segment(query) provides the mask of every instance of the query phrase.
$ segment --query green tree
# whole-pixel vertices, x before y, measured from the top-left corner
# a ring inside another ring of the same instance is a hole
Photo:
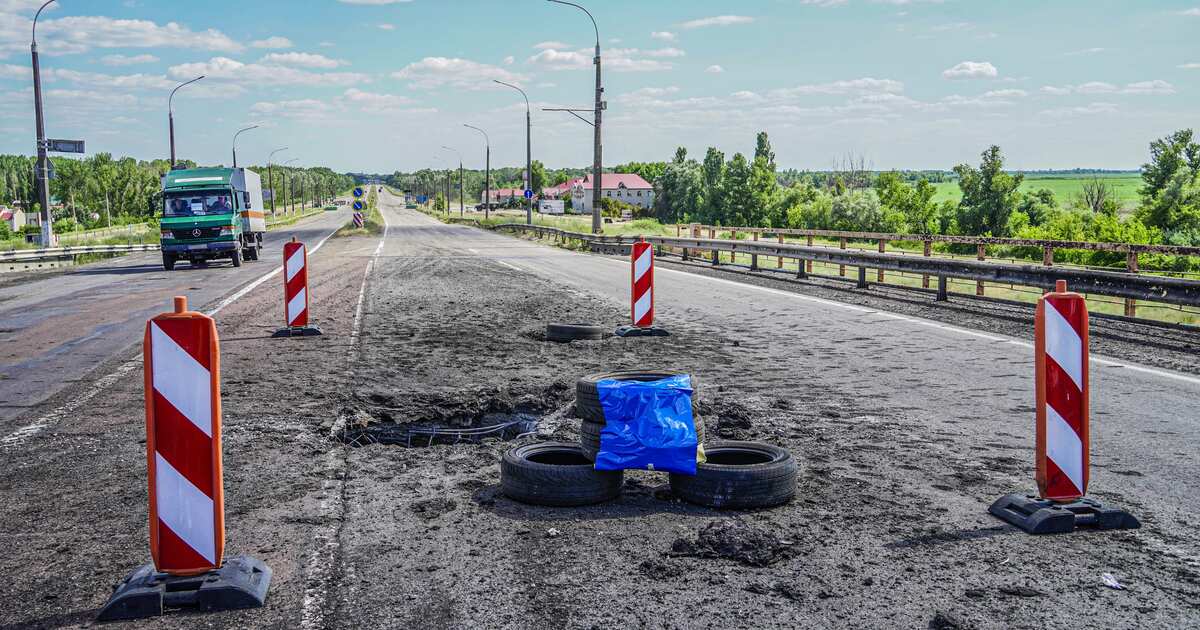
[[[772,172],[776,170],[775,155],[773,151],[766,132],[759,132],[756,137],[756,146],[754,159],[764,158],[769,166]]]
[[[899,172],[892,171],[879,174],[875,181],[875,190],[880,202],[884,206],[886,215],[889,211],[899,214],[888,222],[904,231],[925,234],[937,233],[940,227],[937,215],[937,206],[932,200],[937,190],[925,179],[919,180],[915,187],[907,184]]]
[[[719,221],[725,201],[722,186],[725,170],[724,153],[713,147],[708,147],[702,167],[703,181],[703,209],[699,220],[705,223],[713,224]]]
[[[769,213],[771,209],[775,207],[774,201],[778,191],[778,186],[773,166],[765,156],[759,156],[754,159],[751,169],[749,186],[752,198],[752,204],[747,217],[747,226],[758,227],[770,227],[774,219]],[[778,221],[784,222],[781,216]]]
[[[530,189],[536,194],[540,194],[543,188],[547,187],[547,176],[545,168],[542,162],[534,159],[531,163]]]
[[[1150,146],[1151,152],[1151,160],[1142,166],[1142,177],[1144,184],[1140,192],[1144,205],[1152,204],[1180,170],[1187,170],[1193,177],[1200,173],[1200,144],[1193,141],[1193,130],[1187,129],[1178,131],[1166,137],[1153,141]]]
[[[723,179],[722,188],[725,194],[725,202],[720,224],[734,226],[751,225],[755,211],[756,201],[752,184],[752,167],[743,154],[737,152],[726,167]]]
[[[701,211],[703,195],[703,179],[700,165],[694,160],[686,159],[686,148],[680,147],[676,152],[676,159],[667,165],[656,189],[655,214],[663,223],[675,223],[695,220]]]
[[[1018,190],[1023,180],[1023,176],[1006,173],[1003,169],[1003,157],[999,147],[993,145],[981,154],[981,164],[978,170],[967,164],[960,164],[953,169],[958,176],[962,196],[957,217],[958,229],[964,234],[976,236],[1006,236],[1009,216],[1016,207],[1019,196]]]

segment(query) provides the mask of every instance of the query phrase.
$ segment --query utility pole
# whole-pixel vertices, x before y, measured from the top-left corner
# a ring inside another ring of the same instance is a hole
[[[275,207],[275,200],[276,194],[273,177],[273,156],[277,153],[281,151],[287,150],[287,146],[273,150],[269,155],[268,160],[268,175],[269,185],[271,192],[271,214],[273,218],[276,212]]]
[[[464,216],[464,182],[463,177],[464,175],[462,158],[461,154],[456,149],[443,145],[442,148],[453,152],[459,157],[459,177],[460,199],[460,218]]]
[[[485,195],[484,197],[485,221],[490,217],[490,140],[486,132],[480,128],[465,124],[464,126],[480,132],[485,138],[486,151],[485,166]]]
[[[601,132],[602,112],[605,107],[601,77],[601,57],[600,40],[596,23],[593,16],[583,6],[562,0],[547,0],[551,2],[571,6],[579,9],[585,13],[593,23],[596,36],[594,64],[596,69],[595,82],[595,103],[593,124],[594,128],[593,198],[592,217],[592,232],[598,234],[602,232],[602,225],[600,211],[600,205],[602,194],[602,136]]]
[[[529,101],[525,92],[520,88],[514,85],[497,80],[493,81],[497,83],[514,89],[521,93],[525,99],[527,112],[527,155],[526,184],[529,190],[533,190],[531,150],[531,117]],[[532,225],[532,218],[533,198],[532,196],[527,199],[527,225]],[[536,195],[537,191],[533,191]]]
[[[48,0],[38,10],[33,21],[31,41],[31,56],[34,85],[37,155],[36,177],[38,198],[40,206],[41,244],[43,248],[52,247],[53,233],[50,206],[48,146],[45,131],[42,96],[39,57],[36,39],[36,30],[37,20],[43,10],[56,0]]]
[[[287,181],[288,195],[288,203],[289,205],[288,214],[294,214],[294,180],[290,173],[285,171],[284,175]],[[298,160],[298,158],[293,158],[284,163],[284,167]]]
[[[176,86],[171,92],[168,99],[169,121],[170,166],[173,170],[176,163],[176,155],[173,116],[173,98],[176,92],[181,88],[205,78],[205,74]]]

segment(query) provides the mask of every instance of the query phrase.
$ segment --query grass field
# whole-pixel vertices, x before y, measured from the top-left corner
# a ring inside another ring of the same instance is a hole
[[[1084,182],[1090,180],[1094,175],[1075,175],[1071,174],[1055,175],[1026,174],[1020,190],[1024,192],[1030,192],[1045,188],[1053,192],[1060,204],[1064,205],[1081,192]],[[1125,211],[1132,211],[1139,202],[1138,190],[1143,183],[1139,174],[1135,172],[1094,174],[1116,189],[1116,193]],[[937,189],[936,201],[948,200],[957,201],[962,197],[957,181],[934,184]]]

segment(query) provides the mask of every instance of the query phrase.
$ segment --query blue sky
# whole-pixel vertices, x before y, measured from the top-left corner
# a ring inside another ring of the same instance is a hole
[[[756,131],[769,131],[781,167],[824,169],[850,154],[877,168],[945,168],[971,160],[991,143],[1001,144],[1013,168],[1136,167],[1146,159],[1148,142],[1177,129],[1200,125],[1200,0],[1003,0],[658,0],[585,0],[600,26],[606,85],[605,163],[668,159],[680,144],[699,158],[710,144],[731,153],[752,151]],[[550,166],[584,166],[591,161],[591,128],[566,114],[540,111],[542,107],[591,106],[593,80],[591,24],[580,11],[538,0],[367,0],[245,1],[61,0],[38,21],[49,136],[86,139],[89,150],[146,158],[167,156],[166,95],[176,83],[201,73],[209,77],[179,92],[175,104],[179,154],[206,163],[228,162],[230,139],[240,125],[261,124],[238,141],[243,162],[264,162],[269,151],[287,145],[278,158],[348,170],[388,172],[458,163],[441,145],[458,148],[469,167],[482,167],[483,138],[461,124],[481,126],[491,135],[493,165],[517,165],[524,160],[524,104],[517,92],[490,83],[494,78],[521,84],[534,104],[534,155]],[[0,0],[0,152],[32,152],[33,139],[28,23],[40,0]]]

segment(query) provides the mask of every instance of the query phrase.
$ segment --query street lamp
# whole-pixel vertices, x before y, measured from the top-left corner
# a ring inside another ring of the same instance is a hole
[[[260,125],[254,125],[241,129],[234,134],[233,140],[233,152],[233,168],[237,168],[237,154],[236,152],[237,138],[243,133],[250,130],[257,129]]]
[[[514,89],[521,93],[525,99],[527,111],[527,165],[526,176],[528,189],[532,191],[533,187],[531,159],[531,118],[529,102],[527,95],[522,89],[514,85],[498,80],[494,80],[494,82]],[[527,224],[532,225],[532,216],[533,198],[531,195],[527,200]]]
[[[41,243],[43,248],[51,248],[53,236],[50,206],[49,181],[49,160],[47,150],[41,88],[40,67],[36,36],[37,21],[42,11],[55,0],[48,0],[38,10],[33,21],[31,37],[31,56],[34,85],[37,153],[37,168],[36,177],[41,215]]]
[[[168,99],[169,119],[169,133],[170,155],[170,167],[174,169],[176,161],[176,156],[173,117],[173,98],[176,92],[181,88],[205,78],[205,74],[176,86],[171,92]]]
[[[480,132],[484,136],[486,149],[485,176],[485,194],[484,198],[485,216],[486,221],[490,216],[490,141],[486,132],[479,128],[468,124],[464,124],[465,127],[473,129]]]
[[[459,172],[460,194],[460,217],[464,217],[464,193],[463,170],[463,165],[461,153],[455,149],[443,145],[442,148],[454,152],[459,158]]]
[[[593,24],[596,35],[595,53],[594,62],[596,69],[595,91],[594,130],[593,198],[592,217],[592,227],[593,233],[600,234],[602,230],[600,210],[602,169],[602,138],[601,133],[602,111],[607,106],[603,100],[603,89],[601,81],[601,61],[600,40],[596,23],[593,16],[583,6],[562,0],[547,0],[550,2],[575,7],[586,13]]]
[[[273,150],[269,155],[268,160],[268,169],[269,173],[268,177],[271,194],[271,212],[273,218],[275,215],[275,198],[276,194],[274,188],[272,161],[275,154],[281,151],[287,150],[288,147],[284,147]]]
[[[288,199],[290,208],[289,213],[294,214],[294,201],[293,197],[294,193],[294,183],[291,174],[285,172],[284,174],[287,180],[288,186]],[[299,159],[297,157],[284,162],[283,166],[285,167]]]

